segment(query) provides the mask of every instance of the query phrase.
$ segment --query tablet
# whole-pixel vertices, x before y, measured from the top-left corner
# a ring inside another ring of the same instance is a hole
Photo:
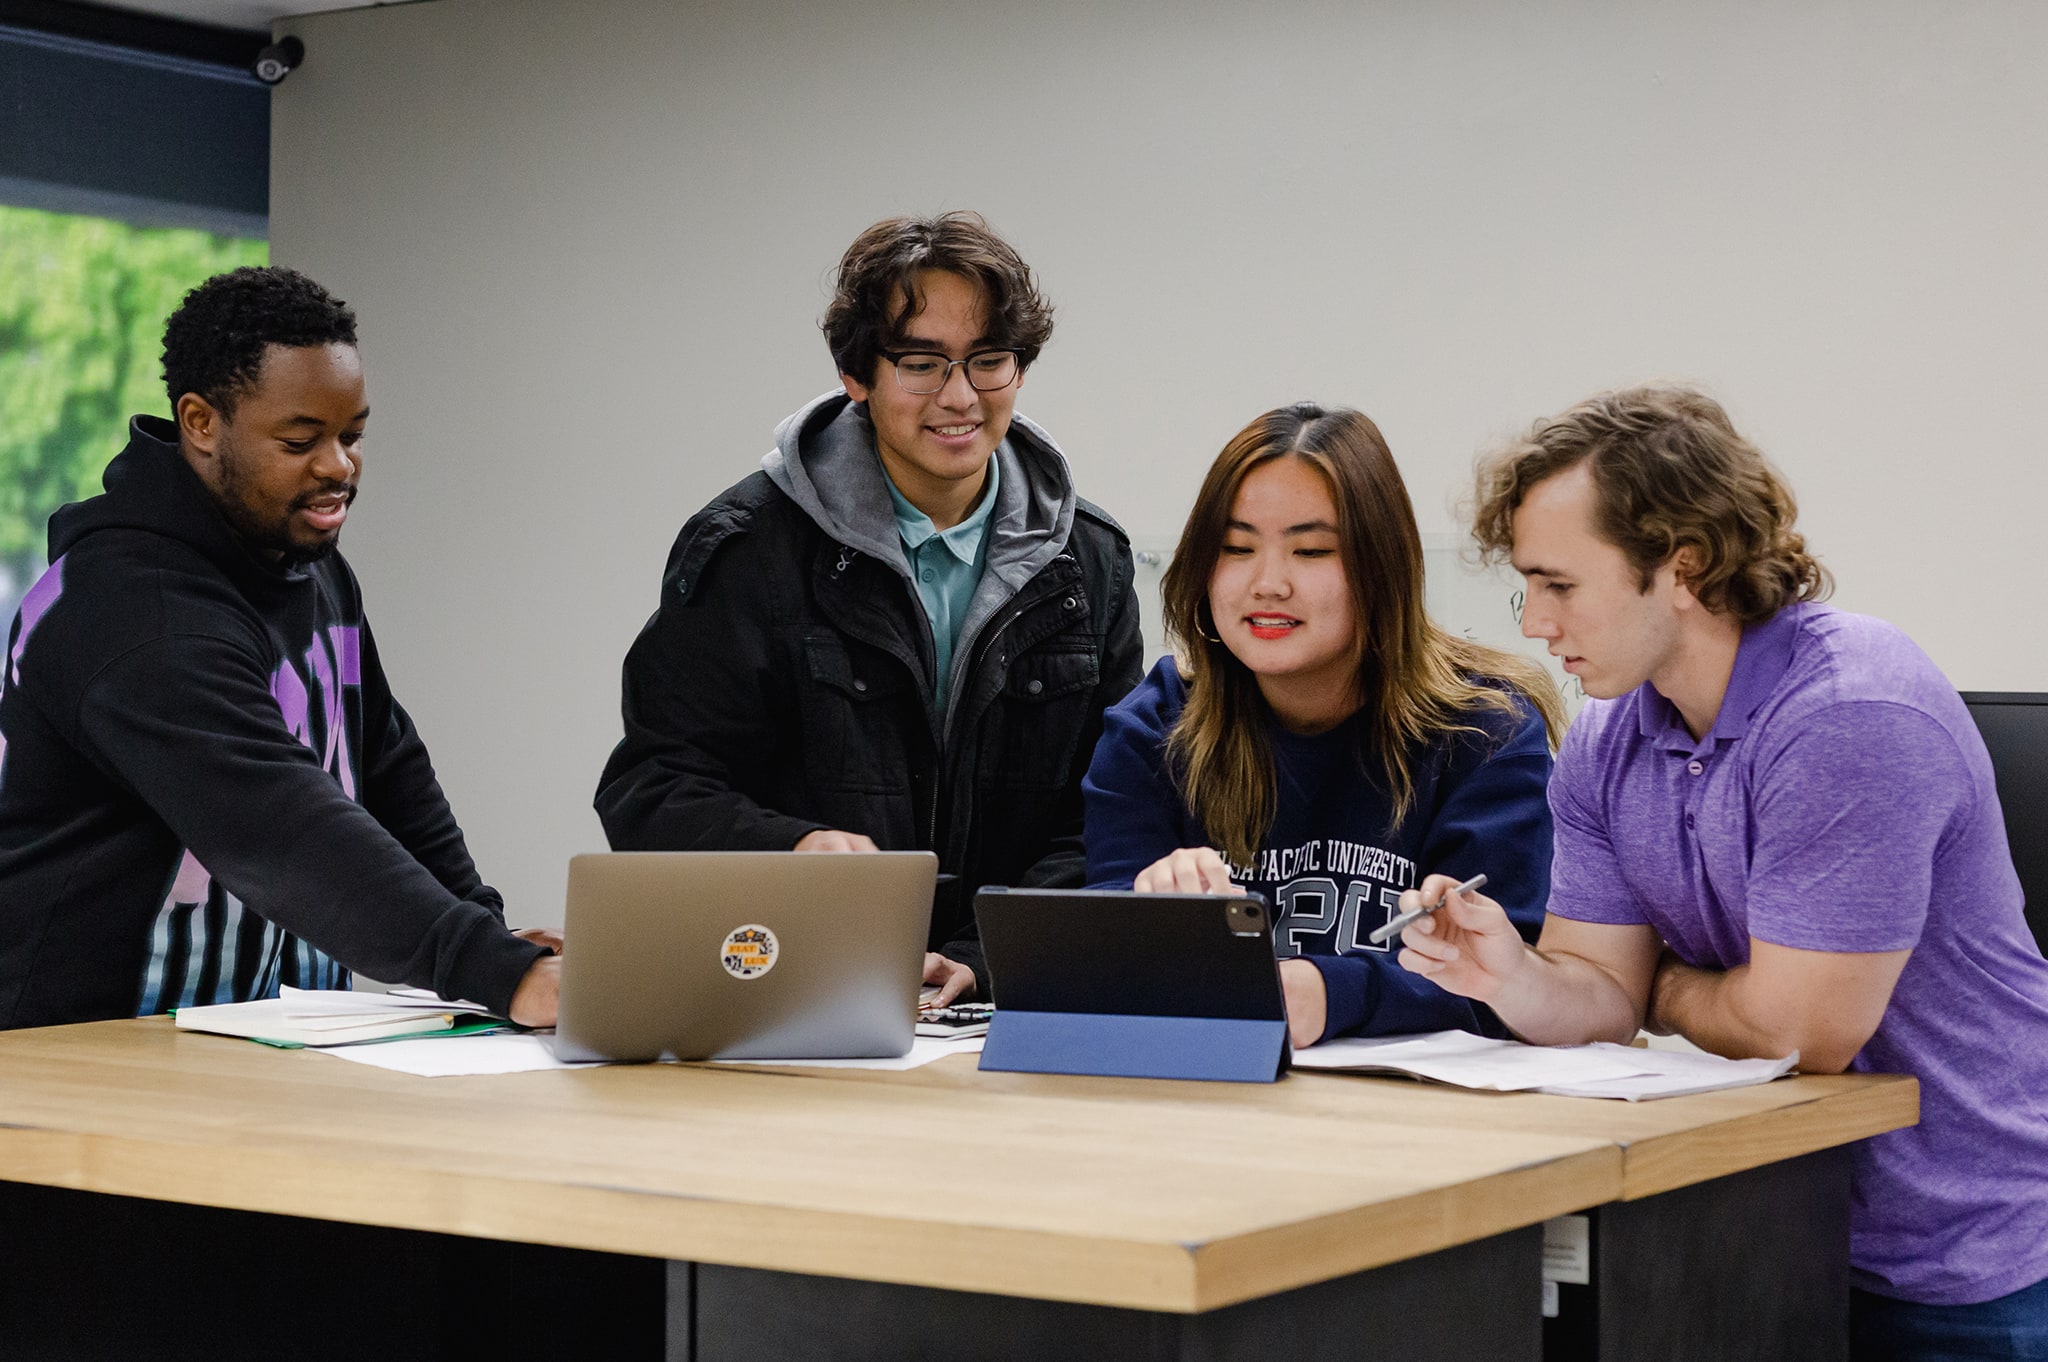
[[[984,889],[975,904],[996,1013],[983,1051],[981,1068],[1271,1082],[1287,1067],[1286,1014],[1271,935],[1271,911],[1258,895],[1143,894],[1129,891]]]

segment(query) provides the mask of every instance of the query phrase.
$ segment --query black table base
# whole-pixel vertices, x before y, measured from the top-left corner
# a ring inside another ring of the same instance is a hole
[[[0,1357],[9,1362],[356,1362],[516,1362],[588,1357],[631,1362],[852,1362],[932,1356],[1020,1362],[1234,1362],[1238,1359],[1389,1359],[1395,1362],[1678,1362],[1789,1358],[1841,1362],[1847,1358],[1848,1152],[1836,1149],[1592,1212],[1591,1283],[1561,1286],[1558,1318],[1541,1318],[1541,1233],[1537,1226],[1200,1315],[1169,1314],[678,1262],[224,1210],[0,1182]]]

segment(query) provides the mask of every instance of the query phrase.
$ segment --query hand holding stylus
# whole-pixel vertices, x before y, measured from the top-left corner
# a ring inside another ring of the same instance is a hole
[[[1477,892],[1461,892],[1448,876],[1429,876],[1419,890],[1404,892],[1401,904],[1412,911],[1433,900],[1439,911],[1418,916],[1404,928],[1398,962],[1404,969],[1432,980],[1449,992],[1493,1004],[1533,957],[1513,922],[1499,904]]]
[[[1368,940],[1370,944],[1378,945],[1400,934],[1407,928],[1441,907],[1450,895],[1463,895],[1483,887],[1489,878],[1482,872],[1437,894],[1432,901],[1405,912],[1370,933]]]

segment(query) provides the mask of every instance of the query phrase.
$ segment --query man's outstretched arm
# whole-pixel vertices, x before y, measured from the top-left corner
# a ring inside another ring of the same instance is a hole
[[[86,690],[75,719],[79,746],[158,814],[213,877],[267,919],[371,977],[429,987],[447,997],[469,997],[502,1014],[544,948],[507,934],[496,908],[458,896],[443,884],[329,774],[287,727],[259,666],[245,650],[205,636],[173,636],[135,650],[106,667]]]

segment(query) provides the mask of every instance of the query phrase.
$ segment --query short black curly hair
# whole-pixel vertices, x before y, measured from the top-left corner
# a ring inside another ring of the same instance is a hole
[[[356,317],[346,304],[300,273],[285,267],[243,267],[210,278],[189,292],[165,325],[163,361],[165,383],[174,410],[182,394],[196,393],[226,416],[232,416],[236,400],[256,382],[267,345],[302,346],[357,344]]]

